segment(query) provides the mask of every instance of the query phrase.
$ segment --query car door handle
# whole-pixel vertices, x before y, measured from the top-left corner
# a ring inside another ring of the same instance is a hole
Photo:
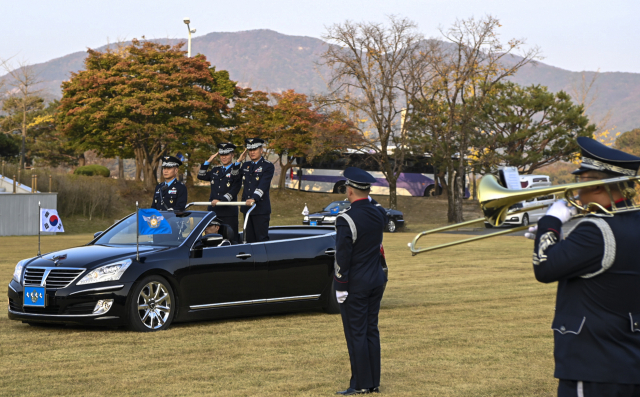
[[[250,258],[252,255],[249,253],[240,253],[235,257],[242,259]]]
[[[326,255],[335,255],[336,251],[335,249],[327,249],[325,252]]]

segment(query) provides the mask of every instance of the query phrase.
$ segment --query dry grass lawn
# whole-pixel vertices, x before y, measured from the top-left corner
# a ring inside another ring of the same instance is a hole
[[[176,324],[169,331],[143,334],[120,330],[73,327],[41,328],[7,320],[7,300],[0,303],[0,395],[100,396],[107,395],[180,396],[189,395],[242,396],[329,396],[348,385],[349,376],[348,355],[339,316],[316,312],[182,324]],[[555,286],[536,283],[531,270],[531,242],[520,237],[503,237],[411,257],[407,245],[414,233],[385,234],[385,246],[391,277],[382,304],[380,327],[382,339],[382,393],[391,396],[554,396],[551,319],[553,315]],[[1,237],[0,242],[3,254],[0,260],[0,281],[8,284],[17,260],[34,255],[37,249],[37,237]],[[91,239],[90,235],[67,235],[43,238],[44,252],[81,244]],[[460,236],[432,237],[433,242],[443,242]]]

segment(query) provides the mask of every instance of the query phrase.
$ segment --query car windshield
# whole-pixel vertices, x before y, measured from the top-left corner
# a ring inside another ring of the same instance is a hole
[[[338,211],[342,211],[350,206],[350,202],[341,201],[337,201],[331,203],[326,207],[322,210],[330,213],[333,208],[336,211],[334,208],[338,208]]]
[[[178,213],[161,211],[160,214],[168,223],[169,229],[165,228],[163,234],[141,234],[138,236],[139,244],[147,246],[179,246],[190,234],[198,225],[206,213],[198,213],[190,212]],[[102,234],[94,244],[111,245],[136,245],[136,216],[134,213],[110,230]],[[147,230],[154,230],[148,226]]]

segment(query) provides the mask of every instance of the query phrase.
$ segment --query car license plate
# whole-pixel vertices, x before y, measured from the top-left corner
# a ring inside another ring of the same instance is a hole
[[[317,226],[317,221],[310,221],[310,225],[313,226]]]
[[[46,305],[46,294],[45,287],[39,286],[25,286],[24,291],[24,306],[28,306],[43,307],[43,309]]]

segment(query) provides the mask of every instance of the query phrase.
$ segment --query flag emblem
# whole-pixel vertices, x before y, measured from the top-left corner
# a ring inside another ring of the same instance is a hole
[[[154,209],[142,209],[138,210],[139,232],[140,235],[163,234],[172,234],[172,230],[171,226],[165,217],[158,211]]]
[[[143,216],[144,221],[147,222],[147,223],[150,228],[154,228],[154,229],[159,227],[160,223],[164,218],[163,216],[159,216],[153,215],[150,217]]]

